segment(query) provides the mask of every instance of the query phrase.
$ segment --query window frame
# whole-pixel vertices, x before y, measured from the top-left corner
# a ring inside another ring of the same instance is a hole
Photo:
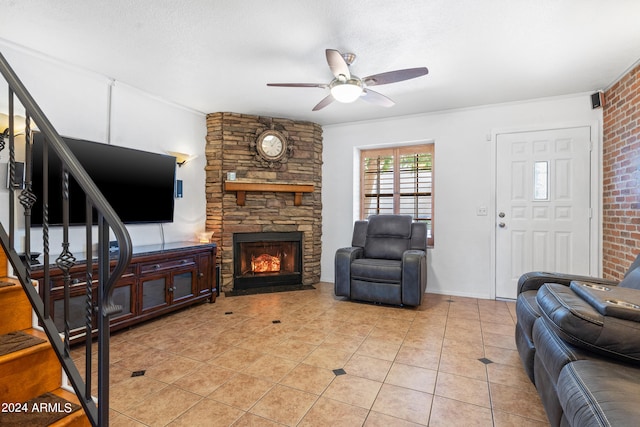
[[[435,143],[421,143],[423,144],[369,149],[361,149],[359,162],[360,166],[360,219],[366,219],[365,201],[367,198],[365,194],[365,159],[380,156],[393,156],[393,192],[392,196],[394,213],[399,213],[401,193],[400,192],[400,157],[404,155],[409,155],[427,153],[431,155],[431,190],[430,194],[431,202],[431,213],[430,218],[426,218],[430,223],[430,233],[427,244],[429,247],[433,247],[435,234],[434,220],[435,204]],[[387,195],[385,197],[391,197]]]

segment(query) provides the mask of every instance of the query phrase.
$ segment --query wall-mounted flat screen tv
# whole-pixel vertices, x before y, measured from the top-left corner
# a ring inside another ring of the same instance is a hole
[[[124,224],[145,223],[165,223],[173,221],[176,162],[176,157],[111,145],[63,137],[66,143],[121,219]],[[49,225],[59,225],[63,224],[62,211],[62,164],[50,147],[48,151],[49,165]],[[43,150],[44,136],[39,132],[34,132],[32,180],[34,191],[37,201],[32,210],[32,225],[43,225],[42,199],[43,187]],[[74,225],[86,224],[85,194],[74,179],[70,177],[69,192],[69,224]],[[97,216],[94,211],[93,223],[97,223]]]

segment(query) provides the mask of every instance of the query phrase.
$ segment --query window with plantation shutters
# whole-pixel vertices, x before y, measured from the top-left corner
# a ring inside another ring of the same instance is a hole
[[[393,148],[361,151],[361,218],[365,219],[371,214],[409,214],[417,221],[422,221],[428,223],[428,244],[433,246],[433,175],[434,155],[433,144],[418,145]]]

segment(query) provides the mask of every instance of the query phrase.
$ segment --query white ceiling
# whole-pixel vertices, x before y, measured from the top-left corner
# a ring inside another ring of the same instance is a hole
[[[323,125],[585,92],[606,88],[640,59],[640,0],[269,0],[0,0],[0,39],[101,74],[202,113],[226,111],[312,121]],[[326,89],[266,87],[267,82],[327,83],[333,78],[325,60],[326,47],[358,54],[350,70],[361,77],[391,70],[425,66],[429,68],[428,76],[374,88],[397,102],[389,109],[360,101],[352,104],[332,104],[317,113],[310,110],[327,94]]]

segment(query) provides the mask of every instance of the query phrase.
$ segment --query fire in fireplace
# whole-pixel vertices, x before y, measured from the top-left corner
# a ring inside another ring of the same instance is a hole
[[[279,272],[281,267],[281,262],[282,254],[280,253],[275,256],[269,255],[267,252],[256,257],[252,256],[251,261],[251,271],[254,273]]]
[[[302,283],[302,232],[268,232],[266,233],[237,233],[233,236],[234,278],[234,289],[238,290],[265,286],[288,285],[296,285]]]

